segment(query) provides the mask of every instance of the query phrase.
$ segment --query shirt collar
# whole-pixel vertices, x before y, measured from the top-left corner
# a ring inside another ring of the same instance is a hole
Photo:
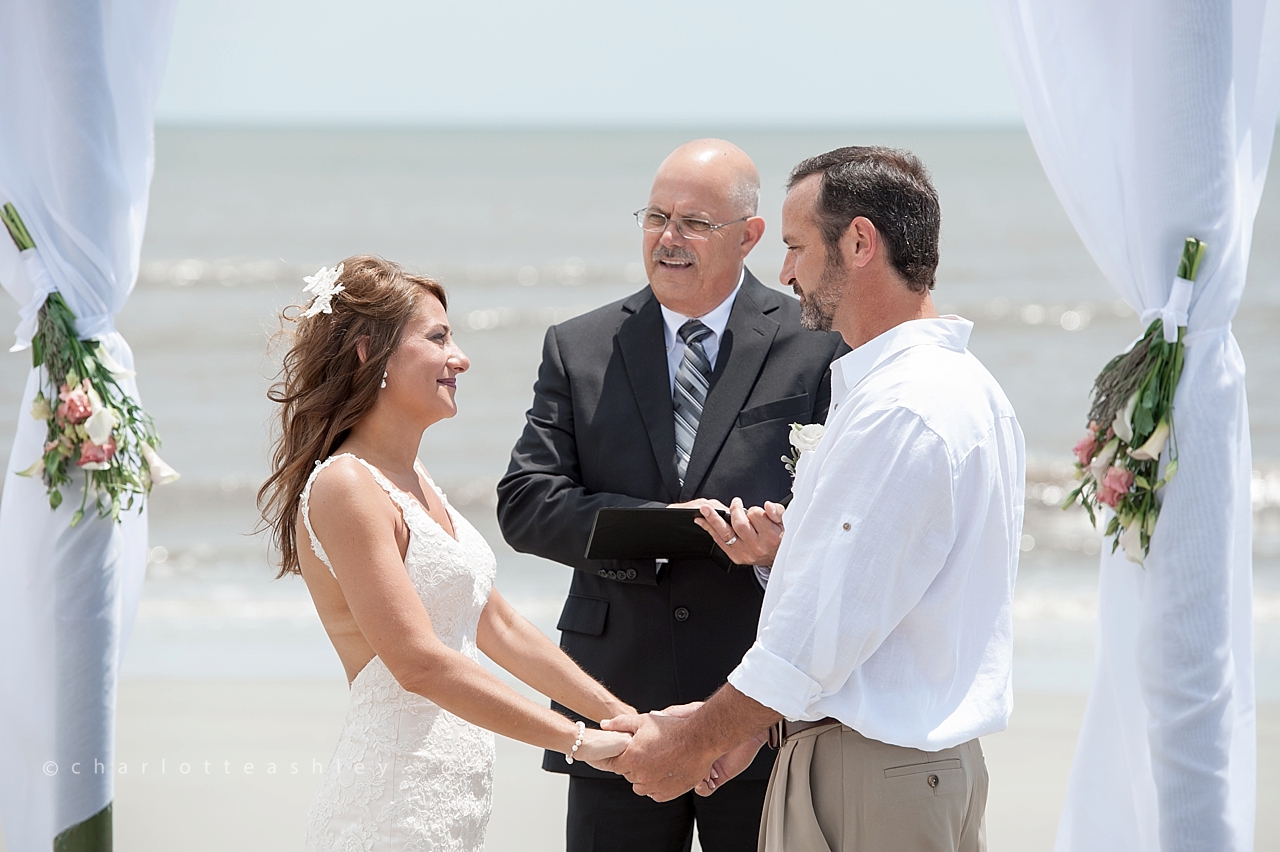
[[[713,332],[717,339],[723,336],[734,303],[745,278],[745,266],[738,283],[726,299],[716,307],[702,316],[697,318]],[[691,318],[678,313],[668,308],[664,305],[660,305],[666,328],[668,341],[678,339],[678,329]]]
[[[951,314],[943,317],[912,320],[900,324],[837,359],[832,366],[832,398],[841,401],[869,374],[884,361],[909,348],[920,345],[937,345],[960,352],[965,351],[973,326],[973,322]]]

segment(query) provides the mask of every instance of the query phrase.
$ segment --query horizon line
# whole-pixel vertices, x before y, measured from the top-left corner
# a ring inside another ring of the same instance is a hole
[[[829,122],[809,121],[789,123],[773,121],[725,121],[711,120],[695,122],[589,121],[518,121],[510,120],[442,121],[297,118],[281,119],[241,118],[237,119],[157,117],[153,125],[158,129],[313,131],[533,132],[612,133],[668,133],[712,130],[717,131],[773,133],[810,133],[860,131],[895,132],[941,132],[1026,131],[1022,120],[926,121],[887,121]]]

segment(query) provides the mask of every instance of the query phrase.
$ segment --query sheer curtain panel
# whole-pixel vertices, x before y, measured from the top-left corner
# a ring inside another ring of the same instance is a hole
[[[1105,552],[1101,560],[1097,672],[1080,734],[1056,847],[1061,852],[1158,852],[1252,850],[1255,807],[1256,734],[1252,652],[1250,448],[1243,359],[1230,329],[1244,286],[1254,222],[1273,142],[1280,91],[1280,7],[1265,0],[991,0],[997,28],[1028,131],[1051,183],[1084,243],[1110,282],[1147,324],[1166,306],[1184,238],[1194,235],[1209,245],[1190,298],[1185,367],[1173,408],[1181,467],[1167,489],[1145,568]],[[1098,368],[1114,353],[1098,352]],[[1089,401],[1081,399],[1081,428]]]
[[[48,292],[59,292],[78,318],[81,338],[98,338],[119,363],[132,369],[133,355],[112,322],[133,288],[137,273],[153,162],[153,116],[171,32],[175,0],[0,0],[0,202],[15,205],[37,247],[20,253],[0,227],[0,284],[21,304],[17,350],[29,345],[37,312]],[[145,568],[146,516],[129,512],[119,525],[89,512],[74,530],[68,524],[81,495],[73,485],[60,509],[51,512],[41,480],[16,476],[40,456],[46,427],[29,414],[41,373],[30,371],[0,501],[0,697],[0,823],[9,852],[49,852],[56,836],[71,832],[80,848],[109,848],[116,674],[134,615]],[[125,389],[136,395],[136,384],[128,379]]]

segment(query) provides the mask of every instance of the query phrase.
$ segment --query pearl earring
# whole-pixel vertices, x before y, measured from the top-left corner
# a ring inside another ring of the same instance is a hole
[[[385,370],[382,379],[381,384],[381,388],[386,388],[387,384],[387,378],[388,374]]]

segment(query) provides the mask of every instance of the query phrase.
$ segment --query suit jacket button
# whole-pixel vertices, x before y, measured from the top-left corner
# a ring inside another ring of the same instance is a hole
[[[607,577],[608,573],[606,569],[599,569],[597,572],[598,576],[603,577]]]
[[[628,568],[626,572],[626,579],[635,579],[637,575],[636,569],[632,568]]]
[[[684,622],[689,618],[689,610],[682,606],[675,608],[674,616],[677,621]]]
[[[613,570],[609,570],[608,575],[609,579],[614,579],[614,580],[618,579],[618,572]]]

